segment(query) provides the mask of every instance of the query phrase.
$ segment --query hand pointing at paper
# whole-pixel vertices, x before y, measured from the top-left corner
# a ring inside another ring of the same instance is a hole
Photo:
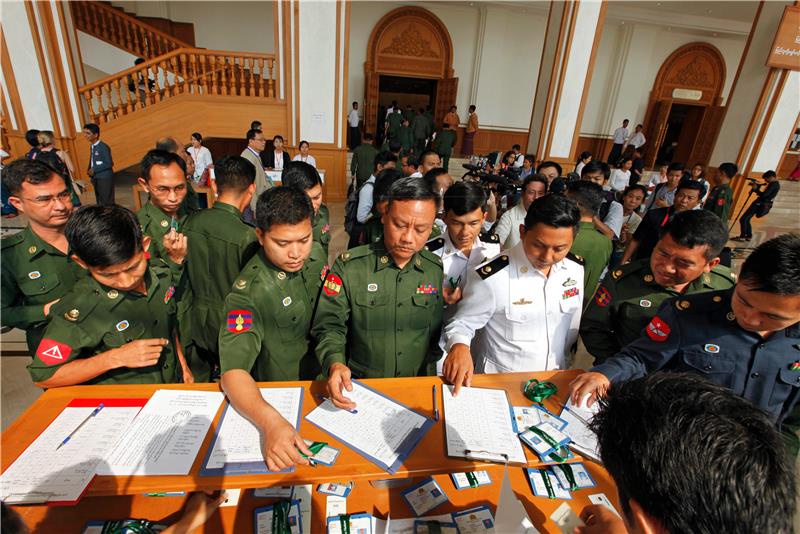
[[[329,378],[327,384],[327,389],[329,397],[333,404],[339,408],[350,410],[356,409],[356,404],[343,395],[343,391],[352,391],[351,374],[351,370],[345,365],[341,363],[333,363],[329,369]]]

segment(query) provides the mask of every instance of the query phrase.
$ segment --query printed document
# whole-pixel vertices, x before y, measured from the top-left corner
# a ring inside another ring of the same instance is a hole
[[[596,401],[590,408],[585,406],[585,400],[583,405],[579,406],[575,406],[570,399],[565,406],[560,417],[569,424],[562,431],[568,435],[573,441],[568,446],[578,453],[586,457],[599,461],[600,457],[598,447],[597,438],[594,432],[585,424],[591,421],[594,415],[599,409],[599,405]]]

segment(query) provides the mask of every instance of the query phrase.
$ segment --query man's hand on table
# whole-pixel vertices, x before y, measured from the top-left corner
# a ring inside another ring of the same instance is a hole
[[[187,500],[182,516],[177,522],[163,531],[163,534],[189,534],[206,523],[217,510],[227,497],[226,491],[222,491],[217,495],[213,492],[200,492],[192,493]]]
[[[342,409],[351,410],[355,409],[357,404],[343,395],[343,391],[352,391],[351,374],[351,370],[345,365],[341,363],[333,363],[329,369],[329,377],[327,383],[328,396],[335,406]]]
[[[277,412],[270,418],[263,429],[264,439],[264,456],[269,471],[278,471],[289,468],[295,464],[308,465],[308,460],[302,456],[300,452],[308,456],[314,455],[307,447],[304,441],[292,425]]]
[[[451,348],[444,362],[442,372],[445,379],[449,382],[454,385],[453,396],[457,396],[462,386],[471,386],[471,382],[474,371],[474,366],[471,353],[468,346],[460,343],[456,343]]]
[[[609,379],[601,373],[595,372],[587,372],[580,375],[570,383],[570,397],[574,405],[582,407],[583,399],[586,399],[586,406],[589,407],[596,401],[599,396],[604,396],[610,384]]]
[[[585,507],[580,515],[581,519],[586,525],[574,528],[574,534],[629,534],[622,519],[606,507],[601,505],[590,505]]]

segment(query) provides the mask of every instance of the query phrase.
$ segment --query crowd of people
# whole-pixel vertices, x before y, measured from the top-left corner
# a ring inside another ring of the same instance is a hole
[[[110,149],[99,140],[99,127],[90,123],[83,129],[93,149],[88,174],[95,185],[97,204],[77,207],[75,173],[56,164],[48,137],[39,132],[33,154],[10,163],[1,176],[11,204],[28,218],[28,227],[2,241],[2,325],[25,329],[32,360],[28,368],[33,382],[44,389],[81,384],[185,383],[218,381],[233,406],[263,432],[265,461],[271,471],[305,463],[310,452],[297,430],[260,396],[256,382],[322,379],[335,406],[353,410],[351,379],[441,375],[459,393],[477,373],[532,372],[570,368],[580,337],[596,365],[570,384],[574,402],[604,403],[596,422],[603,460],[617,483],[628,523],[660,524],[680,533],[707,511],[709,526],[732,525],[724,510],[682,510],[657,503],[659,492],[689,487],[669,477],[656,486],[647,463],[691,456],[731,459],[748,444],[765,448],[768,467],[729,465],[732,475],[712,496],[728,506],[754,492],[749,476],[787,483],[768,511],[753,515],[751,523],[777,533],[791,521],[795,489],[786,462],[797,446],[795,406],[800,388],[800,288],[800,236],[787,234],[761,244],[746,260],[737,281],[725,252],[732,195],[728,183],[739,171],[733,163],[720,164],[718,182],[711,191],[703,176],[672,162],[654,183],[639,183],[630,157],[614,169],[583,152],[574,171],[565,175],[558,162],[540,162],[515,146],[489,169],[491,175],[515,168],[503,189],[485,174],[454,181],[426,123],[425,110],[416,110],[411,121],[395,106],[387,115],[388,149],[378,151],[368,133],[352,153],[352,186],[345,219],[350,245],[329,265],[330,225],[321,179],[305,141],[292,159],[277,134],[270,150],[258,120],[249,128],[243,153],[213,158],[196,132],[187,150],[171,138],[160,139],[141,161],[140,183],[150,198],[137,214],[114,203]],[[191,187],[205,179],[217,197],[211,208],[201,209]],[[696,461],[688,480],[710,480],[711,463]],[[588,526],[618,521],[594,507],[585,519]],[[280,169],[280,187],[266,174]],[[664,377],[660,370],[693,374]],[[709,496],[690,494],[697,506]],[[760,197],[769,197],[775,174]],[[776,429],[783,430],[787,449],[780,442]],[[713,441],[702,435],[719,429]]]

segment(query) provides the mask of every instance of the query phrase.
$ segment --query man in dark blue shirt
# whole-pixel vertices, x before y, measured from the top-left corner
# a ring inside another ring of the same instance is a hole
[[[759,185],[754,183],[753,191],[756,195],[756,198],[740,218],[740,236],[731,239],[735,241],[750,241],[752,238],[752,233],[751,220],[753,216],[762,217],[768,213],[772,206],[772,203],[776,197],[780,189],[780,185],[775,172],[770,170],[766,172],[762,176],[766,182],[766,187],[762,192]]]

